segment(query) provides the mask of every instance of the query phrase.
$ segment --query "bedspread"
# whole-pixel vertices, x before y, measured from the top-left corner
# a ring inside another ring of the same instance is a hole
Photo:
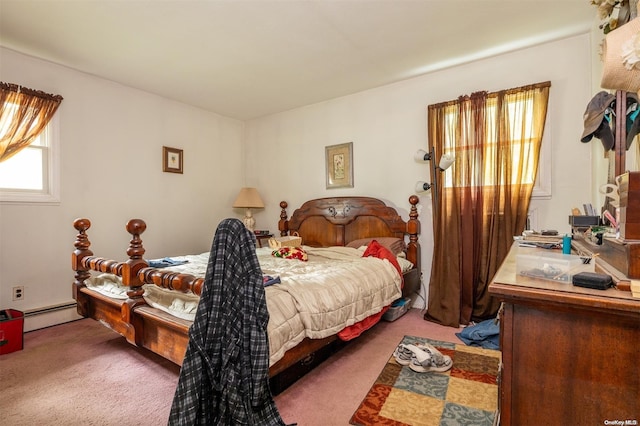
[[[259,253],[258,258],[264,273],[270,275],[279,275],[282,283],[277,286],[291,295],[295,301],[305,327],[307,337],[316,339],[329,336],[378,312],[401,296],[401,277],[390,262],[373,257],[362,257],[362,250],[345,247],[314,248],[304,246],[309,258],[308,262],[275,258],[269,254]]]
[[[279,276],[282,282],[265,288],[267,305],[270,317],[268,327],[271,365],[276,362],[290,349],[307,337],[315,339],[327,337],[378,312],[401,296],[401,278],[396,269],[389,261],[372,257],[362,257],[364,250],[345,247],[315,248],[303,246],[309,259],[306,263],[299,260],[272,257],[270,248],[258,248],[256,252],[264,275]],[[148,304],[183,319],[194,320],[199,296],[164,289],[151,284],[146,284],[144,298]],[[106,273],[87,279],[87,287],[111,297],[126,299],[127,288],[118,277]],[[178,256],[171,259],[188,260],[185,264],[168,268],[172,271],[201,277],[205,275],[209,252],[196,255]]]

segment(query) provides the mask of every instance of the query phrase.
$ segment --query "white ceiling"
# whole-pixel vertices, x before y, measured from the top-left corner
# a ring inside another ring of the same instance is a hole
[[[0,0],[0,45],[30,55],[234,118],[245,120],[298,107],[380,86],[450,66],[589,30],[597,23],[595,7],[587,0],[326,0],[319,1],[299,0]]]

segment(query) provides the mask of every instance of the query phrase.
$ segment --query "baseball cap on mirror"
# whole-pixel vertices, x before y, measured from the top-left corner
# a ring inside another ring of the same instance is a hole
[[[594,96],[588,104],[583,116],[584,122],[584,130],[580,141],[584,143],[590,142],[593,137],[601,139],[605,150],[611,150],[614,144],[614,137],[608,120],[606,114],[613,111],[612,106],[616,99],[615,95],[605,91],[601,91]]]

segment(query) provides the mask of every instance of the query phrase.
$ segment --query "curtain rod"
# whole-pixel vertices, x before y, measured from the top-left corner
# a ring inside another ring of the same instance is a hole
[[[61,95],[55,95],[44,92],[39,90],[32,89],[12,83],[0,82],[0,88],[13,92],[20,93],[24,93],[31,96],[34,96],[49,100],[60,102],[64,99]]]
[[[543,88],[552,86],[550,81],[545,81],[547,82],[543,82],[502,90],[493,92],[479,91],[474,92],[470,95],[462,95],[458,97],[458,99],[443,102],[429,105],[428,108],[437,108],[449,106],[454,105],[458,103],[462,100],[467,99],[476,94],[485,93],[488,97],[495,96],[500,93],[512,94],[512,93],[526,90]]]

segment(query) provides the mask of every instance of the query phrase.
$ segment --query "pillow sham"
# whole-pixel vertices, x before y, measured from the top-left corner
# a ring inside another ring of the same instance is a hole
[[[373,237],[369,238],[366,238],[354,240],[350,242],[346,245],[347,247],[358,248],[362,246],[368,246],[371,241],[375,240],[381,245],[386,248],[394,254],[397,255],[402,252],[406,249],[406,245],[403,239],[394,237]]]

